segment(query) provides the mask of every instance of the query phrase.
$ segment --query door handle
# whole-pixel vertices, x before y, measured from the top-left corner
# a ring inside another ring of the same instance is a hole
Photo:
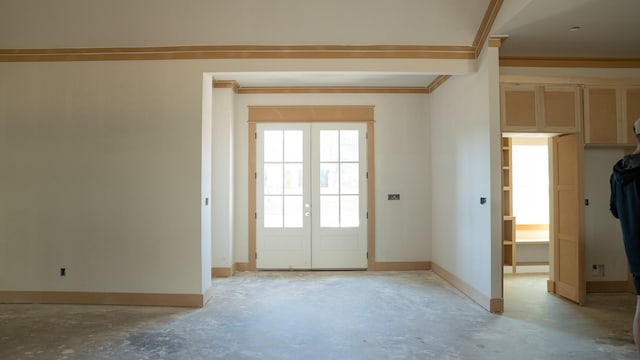
[[[305,217],[309,217],[311,214],[310,210],[311,206],[311,204],[307,203],[303,206],[308,210],[304,212],[306,213],[304,213]]]

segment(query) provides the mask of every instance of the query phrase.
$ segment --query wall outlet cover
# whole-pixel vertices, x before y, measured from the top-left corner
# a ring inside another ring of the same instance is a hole
[[[605,273],[604,268],[605,270],[605,268],[604,264],[593,264],[592,267],[592,276],[595,277],[604,277]]]

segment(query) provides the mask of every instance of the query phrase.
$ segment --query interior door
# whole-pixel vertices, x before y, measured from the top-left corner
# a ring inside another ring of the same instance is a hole
[[[554,206],[554,269],[555,293],[579,304],[584,304],[586,300],[586,286],[583,276],[583,258],[584,238],[582,233],[581,226],[583,216],[581,200],[582,196],[582,187],[580,174],[582,158],[582,145],[577,134],[557,136],[553,138],[553,184]]]
[[[367,265],[367,226],[366,211],[367,207],[366,160],[366,124],[354,123],[276,123],[272,124],[258,124],[256,144],[256,268],[261,269],[365,269]]]

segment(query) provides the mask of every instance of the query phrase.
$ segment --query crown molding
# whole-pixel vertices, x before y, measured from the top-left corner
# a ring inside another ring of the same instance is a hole
[[[392,45],[239,45],[221,45],[219,46],[179,46],[155,47],[90,48],[42,49],[0,49],[0,62],[102,61],[133,60],[183,60],[206,59],[475,59],[475,48],[470,46]]]
[[[477,32],[473,42],[472,46],[475,50],[474,58],[477,58],[480,54],[482,50],[483,45],[489,35],[490,31],[502,5],[503,0],[491,0],[485,13],[482,21]]]
[[[360,87],[356,86],[352,87],[347,86],[343,87],[240,87],[237,92],[239,94],[428,94],[429,90],[425,87]]]
[[[513,57],[501,56],[498,64],[502,67],[562,67],[585,68],[640,68],[640,59],[620,59],[588,58],[578,58],[542,57]]]
[[[213,79],[213,87],[216,88],[228,88],[233,89],[234,92],[237,93],[240,87],[236,80],[222,80],[220,81]]]
[[[501,47],[502,43],[508,39],[508,36],[504,35],[500,36],[496,35],[497,36],[492,36],[489,38],[488,45],[490,47],[497,47],[497,48]]]
[[[448,80],[451,76],[452,75],[440,75],[435,79],[427,86],[428,92],[428,93],[432,93],[433,92],[441,85]]]

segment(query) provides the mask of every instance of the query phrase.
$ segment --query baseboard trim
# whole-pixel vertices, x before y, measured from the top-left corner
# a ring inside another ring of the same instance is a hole
[[[245,263],[243,262],[241,263],[239,262],[234,264],[234,273],[237,272],[244,272],[249,271],[249,263]]]
[[[625,292],[629,292],[633,293],[634,289],[630,288],[629,282],[625,281],[586,281],[586,293],[604,293]]]
[[[555,293],[556,292],[555,287],[555,281],[553,280],[547,280],[547,292],[551,293]]]
[[[490,300],[489,311],[492,313],[496,313],[500,314],[504,312],[504,299],[502,298],[493,298],[491,299]]]
[[[372,266],[369,267],[368,271],[410,271],[427,270],[431,270],[431,262],[427,261],[419,261],[415,262],[374,262]]]
[[[502,313],[504,309],[504,302],[503,298],[489,298],[481,293],[473,287],[435,263],[432,263],[431,265],[434,273],[435,273],[482,307],[492,313]]]
[[[130,305],[153,306],[199,307],[203,307],[206,302],[213,295],[211,286],[204,294],[167,294],[145,293],[123,293],[101,292],[34,291],[0,291],[0,303],[21,304],[68,304],[91,305]]]
[[[211,276],[212,278],[217,277],[231,277],[233,274],[233,269],[230,267],[212,267],[211,270]]]

